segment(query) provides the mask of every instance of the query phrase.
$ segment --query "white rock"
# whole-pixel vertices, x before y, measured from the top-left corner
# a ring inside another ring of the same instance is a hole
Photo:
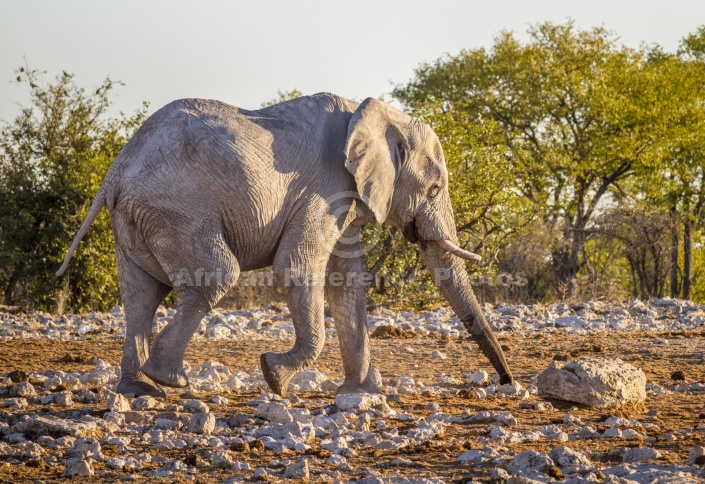
[[[689,464],[691,465],[695,464],[697,460],[701,461],[699,465],[703,465],[703,462],[705,454],[705,447],[694,447],[689,453]]]
[[[514,396],[518,395],[522,392],[523,388],[519,382],[515,381],[515,382],[502,385],[498,386],[498,392],[504,395],[509,396]]]
[[[652,448],[648,447],[637,447],[633,448],[630,448],[625,451],[623,455],[623,462],[628,463],[646,461],[657,459],[661,457],[661,453]]]
[[[189,400],[184,403],[184,410],[190,413],[209,413],[209,408],[207,404],[199,400]]]
[[[554,324],[558,327],[579,328],[584,327],[586,323],[577,316],[565,316],[563,317],[559,317],[554,320]]]
[[[437,435],[443,435],[445,430],[445,426],[443,422],[439,420],[435,420],[427,421],[422,419],[417,425],[417,427],[407,431],[407,437],[418,442],[423,442],[434,439]]]
[[[554,425],[547,425],[542,427],[541,431],[545,436],[546,440],[553,441],[560,441],[567,442],[569,439],[568,433],[564,432],[558,427]]]
[[[259,467],[253,472],[252,476],[252,480],[268,480],[269,476],[265,468]]]
[[[176,459],[177,460],[170,461],[157,471],[156,471],[151,474],[155,477],[165,477],[170,475],[176,472],[191,473],[195,471],[187,466],[185,463],[180,460]]]
[[[533,401],[531,402],[521,402],[518,407],[523,410],[531,410],[541,412],[545,412],[553,409],[553,405],[549,402],[539,401]],[[563,423],[569,423],[565,422],[565,418]]]
[[[291,465],[285,469],[284,474],[284,478],[291,479],[309,479],[310,473],[308,459],[303,459],[302,461]]]
[[[108,390],[104,390],[103,395],[107,402],[109,411],[114,412],[127,412],[132,410],[132,409],[128,400],[124,395]]]
[[[356,413],[364,412],[374,408],[384,407],[386,404],[386,396],[379,394],[363,394],[340,394],[335,397],[335,405],[342,411]]]
[[[611,416],[603,422],[608,427],[624,427],[628,425],[629,425],[629,420],[628,420],[624,418],[615,416]]]
[[[64,419],[50,415],[48,416],[39,416],[31,418],[27,420],[22,420],[12,427],[12,432],[30,435],[47,435],[58,436],[67,435],[75,437],[83,437],[88,433],[94,431],[97,427],[96,422],[82,422]]]
[[[370,431],[371,419],[369,414],[368,413],[364,413],[358,417],[356,424],[356,430],[359,431]]]
[[[503,469],[499,468],[493,468],[490,473],[491,482],[504,482],[510,479],[511,475]]]
[[[378,388],[380,388],[383,386],[383,382],[381,374],[377,368],[370,366],[368,371],[368,375],[367,380]]]
[[[84,437],[76,440],[72,448],[69,452],[69,455],[80,459],[91,458],[97,460],[102,460],[103,458],[101,451],[101,445],[96,439],[89,437]]]
[[[551,458],[545,454],[537,452],[533,450],[527,450],[519,454],[510,461],[507,466],[507,471],[515,475],[520,473],[541,472],[545,472],[548,468],[554,464]]]
[[[131,408],[136,411],[143,411],[155,409],[161,409],[165,406],[151,396],[140,396],[133,401]]]
[[[103,368],[99,368],[90,372],[80,375],[80,382],[89,387],[101,387],[117,381],[119,369],[114,367],[107,367]]]
[[[154,424],[154,428],[160,430],[177,430],[182,427],[182,423],[180,420],[176,420],[164,418],[157,418]]]
[[[33,385],[26,381],[21,381],[12,387],[9,392],[9,395],[13,397],[29,397],[37,395],[36,391]]]
[[[211,466],[217,468],[231,468],[235,462],[234,455],[231,451],[227,450],[218,450],[213,454],[211,462]]]
[[[67,461],[63,475],[65,476],[84,475],[94,475],[94,471],[91,465],[85,460],[78,458],[72,458]]]
[[[303,423],[294,421],[288,424],[271,423],[255,430],[255,436],[259,437],[264,436],[269,436],[278,441],[282,441],[286,439],[290,439],[301,442],[307,442],[313,439],[316,434],[315,428],[312,423]]]
[[[53,402],[60,406],[66,407],[70,407],[73,405],[72,394],[73,393],[66,391],[54,394]]]
[[[286,405],[280,402],[269,402],[267,403],[263,403],[257,406],[254,412],[254,416],[257,417],[262,418],[271,422],[275,422],[283,424],[287,424],[293,421],[293,418]]]
[[[242,461],[234,461],[232,468],[231,466],[231,471],[250,471],[251,467],[249,463]]]
[[[436,350],[437,351],[433,351],[431,355],[432,359],[436,359],[443,360],[447,359],[447,357],[443,352]]]
[[[323,382],[327,380],[326,374],[313,370],[305,370],[295,374],[289,385],[289,391],[314,391],[318,390]]]
[[[464,420],[465,423],[476,424],[484,424],[497,423],[501,425],[512,426],[517,425],[517,419],[509,412],[496,412],[488,410],[484,410],[476,413],[477,414],[471,414],[467,411],[462,414],[460,418]]]
[[[19,409],[26,408],[28,405],[26,398],[18,397],[16,398],[8,398],[4,399],[3,406],[15,409]]]
[[[472,462],[477,465],[484,459],[485,453],[481,450],[476,449],[472,449],[464,452],[459,456],[457,460],[461,462]]]
[[[194,413],[191,417],[188,423],[187,430],[194,433],[201,434],[208,434],[212,433],[215,428],[216,421],[216,417],[211,413]]]
[[[113,469],[140,469],[151,462],[151,455],[146,453],[141,453],[135,456],[125,456],[113,458],[106,461],[106,466],[107,466]]]
[[[638,404],[644,402],[646,398],[646,378],[642,370],[620,360],[596,359],[581,358],[580,360],[568,362],[553,361],[548,368],[538,375],[537,381],[538,391],[540,395],[599,408],[618,408],[627,404]]]
[[[63,383],[62,379],[59,375],[55,377],[50,377],[45,379],[44,382],[44,386],[45,390],[50,391],[54,391],[57,387]]]
[[[468,375],[467,376],[468,380],[467,380],[470,385],[487,385],[490,381],[490,377],[488,373],[484,370],[478,370],[473,373]]]
[[[347,463],[347,459],[341,455],[333,454],[327,459],[326,464],[335,466],[337,468],[346,470],[350,468],[349,464]]]
[[[581,466],[579,465],[588,466],[592,464],[589,458],[583,453],[564,446],[553,448],[549,453],[549,457],[560,467]]]

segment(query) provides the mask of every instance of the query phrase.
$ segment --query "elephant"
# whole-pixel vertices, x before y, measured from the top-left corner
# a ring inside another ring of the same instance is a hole
[[[143,123],[112,163],[56,276],[63,274],[73,253],[102,208],[107,206],[114,235],[119,284],[126,321],[126,332],[117,391],[124,394],[164,396],[163,386],[179,388],[189,385],[182,361],[189,341],[203,318],[235,284],[241,272],[272,266],[275,277],[286,289],[286,297],[295,332],[295,343],[287,353],[262,353],[259,363],[271,391],[283,396],[293,375],[313,363],[321,352],[325,341],[324,300],[328,301],[338,335],[345,380],[336,393],[380,392],[370,367],[370,344],[366,326],[366,287],[361,278],[348,278],[346,284],[332,284],[325,274],[361,274],[365,271],[359,233],[365,224],[388,224],[399,229],[408,241],[417,245],[441,292],[498,373],[501,384],[514,382],[505,357],[475,297],[462,259],[479,260],[478,256],[460,248],[448,188],[448,173],[440,140],[429,126],[378,99],[368,98],[359,104],[329,93],[316,93],[257,110],[244,110],[216,100],[179,99],[158,110]],[[152,321],[157,308],[171,290],[176,292],[178,304],[174,317],[150,344]]]

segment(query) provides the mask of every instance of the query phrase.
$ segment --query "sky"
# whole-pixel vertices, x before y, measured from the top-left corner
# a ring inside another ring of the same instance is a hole
[[[145,100],[151,113],[172,100],[187,97],[213,98],[251,110],[276,97],[278,90],[298,89],[305,94],[327,91],[352,99],[388,95],[394,86],[408,82],[419,64],[457,53],[462,49],[489,48],[500,31],[512,31],[525,40],[528,27],[545,21],[563,23],[572,18],[579,28],[605,27],[619,36],[621,43],[634,48],[644,44],[659,44],[667,51],[675,51],[681,39],[705,23],[705,0],[654,0],[626,1],[582,0],[388,1],[382,0],[277,2],[262,0],[244,2],[220,0],[182,1],[118,0],[0,0],[0,121],[11,121],[28,99],[26,87],[15,82],[20,65],[47,72],[47,81],[64,70],[73,73],[78,84],[88,89],[97,87],[106,76],[125,83],[114,90],[112,114],[135,112]]]

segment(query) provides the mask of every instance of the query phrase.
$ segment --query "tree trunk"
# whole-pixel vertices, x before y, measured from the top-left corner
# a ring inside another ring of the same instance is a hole
[[[693,244],[692,235],[693,225],[692,221],[687,219],[684,223],[684,234],[683,241],[684,263],[683,286],[683,290],[682,295],[683,299],[689,300],[692,299],[692,291],[691,284],[692,280]]]
[[[675,221],[675,214],[672,209],[671,214],[673,224],[672,229],[671,259],[670,276],[670,296],[673,298],[677,298],[679,294],[678,273],[678,258],[679,246],[678,227]]]

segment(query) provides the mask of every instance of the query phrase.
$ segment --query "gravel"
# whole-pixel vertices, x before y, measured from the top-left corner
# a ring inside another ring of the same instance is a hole
[[[193,479],[200,468],[221,469],[254,481],[290,479],[340,480],[363,449],[373,449],[381,456],[377,467],[358,471],[359,482],[443,482],[435,477],[413,479],[384,477],[383,469],[406,469],[417,464],[403,453],[444,445],[449,429],[482,428],[483,435],[469,443],[459,440],[439,454],[461,468],[483,469],[495,479],[516,482],[550,482],[562,475],[566,482],[696,482],[705,463],[703,447],[694,447],[685,462],[666,461],[654,441],[675,441],[705,432],[705,428],[660,431],[657,412],[636,420],[607,413],[598,421],[582,422],[574,410],[562,410],[558,417],[530,428],[517,424],[519,414],[540,417],[549,412],[557,412],[549,402],[539,400],[536,379],[502,386],[487,371],[468,368],[463,390],[457,390],[461,382],[440,374],[434,382],[409,374],[383,379],[375,374],[387,396],[374,394],[333,395],[340,382],[324,372],[313,369],[302,371],[292,379],[288,390],[296,393],[315,392],[283,399],[269,393],[259,369],[232,368],[214,360],[186,368],[192,386],[177,404],[150,397],[128,398],[113,391],[121,373],[118,367],[96,358],[86,371],[71,373],[49,370],[33,374],[0,374],[0,464],[0,468],[37,462],[71,476],[99,476],[112,480],[150,476],[175,480]],[[586,334],[612,332],[695,330],[705,325],[705,307],[681,300],[660,299],[649,304],[638,301],[623,303],[586,302],[576,309],[564,304],[485,307],[485,316],[498,333]],[[58,316],[35,312],[23,317],[0,313],[0,339],[43,338],[62,340],[83,339],[98,333],[110,338],[124,338],[124,315],[120,307],[108,313]],[[270,340],[291,338],[294,326],[285,308],[262,307],[246,311],[215,310],[204,317],[194,339],[217,340]],[[448,309],[440,308],[418,314],[378,309],[367,321],[370,332],[385,325],[406,332],[453,337],[466,335],[463,325]],[[645,382],[645,398],[652,399],[675,392],[705,393],[705,382],[677,379],[668,384]],[[465,390],[467,397],[496,403],[496,410],[475,410],[470,403],[464,413],[451,415],[440,396],[457,394]],[[588,453],[570,448],[572,441],[587,440],[607,446],[620,437],[628,446],[605,452]],[[245,452],[267,452],[272,458],[265,467],[248,464]],[[164,327],[174,314],[172,309],[159,308],[153,324],[155,332]],[[226,393],[259,392],[245,405],[231,405]],[[541,443],[545,453],[529,450],[519,452],[509,444],[522,444]],[[402,407],[395,405],[403,395],[415,396],[422,404]],[[431,360],[452,360],[449,352],[433,351]],[[658,337],[652,341],[655,346],[676,344]],[[328,338],[337,337],[333,325],[325,330]],[[402,348],[405,358],[417,357]],[[199,399],[199,391],[211,395]]]

